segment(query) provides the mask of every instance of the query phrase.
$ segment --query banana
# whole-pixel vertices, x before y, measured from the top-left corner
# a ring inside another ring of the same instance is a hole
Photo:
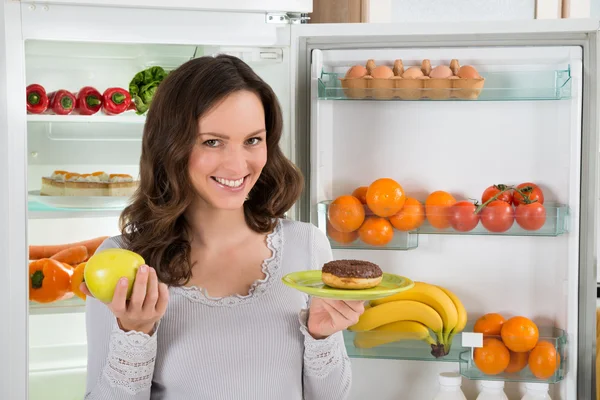
[[[445,288],[437,286],[443,291],[447,294],[455,305],[458,314],[457,323],[453,330],[450,332],[448,332],[444,342],[445,342],[447,347],[447,351],[449,351],[449,348],[452,343],[452,340],[455,335],[460,332],[465,328],[467,321],[467,313],[465,308],[463,304],[457,296],[451,291]]]
[[[431,307],[441,316],[444,326],[443,333],[443,337],[447,338],[450,332],[456,327],[458,320],[458,313],[457,308],[451,298],[442,290],[438,287],[424,282],[415,282],[414,288],[384,298],[371,301],[371,306],[377,306],[388,302],[402,300],[412,300],[423,303]]]
[[[436,341],[430,336],[429,329],[421,323],[414,321],[406,321],[402,320],[383,325],[368,332],[357,332],[354,339],[354,345],[358,348],[370,348],[385,344],[403,340],[420,340],[424,341],[430,345],[436,345]]]
[[[400,300],[389,302],[369,308],[361,315],[358,322],[347,329],[353,331],[368,331],[393,322],[400,321],[416,321],[421,323],[430,328],[438,336],[438,342],[443,342],[443,321],[439,314],[431,307],[423,303],[411,300]]]

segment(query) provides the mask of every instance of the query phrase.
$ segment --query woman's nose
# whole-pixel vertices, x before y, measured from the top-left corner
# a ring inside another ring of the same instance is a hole
[[[246,175],[246,165],[247,165],[245,153],[241,147],[237,146],[229,146],[225,152],[225,158],[223,164],[223,166],[232,172],[241,175]],[[237,179],[239,176],[236,176]]]

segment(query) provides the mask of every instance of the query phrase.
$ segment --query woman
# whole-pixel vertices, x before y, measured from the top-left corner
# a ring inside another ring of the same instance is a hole
[[[302,176],[278,147],[283,125],[280,107],[272,90],[245,64],[235,57],[219,56],[193,59],[168,75],[156,93],[145,124],[140,165],[140,188],[121,216],[122,235],[107,240],[97,251],[118,246],[140,253],[149,265],[138,269],[131,299],[126,302],[127,280],[118,284],[111,304],[104,304],[91,297],[87,300],[88,367],[86,399],[245,400],[332,400],[348,398],[351,381],[351,370],[341,331],[355,323],[364,310],[362,302],[342,302],[309,297],[282,284],[281,277],[292,271],[318,269],[333,258],[327,237],[311,224],[281,219],[302,192]]]

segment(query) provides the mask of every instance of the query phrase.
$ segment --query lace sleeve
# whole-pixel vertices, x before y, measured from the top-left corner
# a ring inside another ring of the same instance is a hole
[[[151,336],[146,334],[134,331],[126,332],[122,331],[116,323],[111,335],[107,364],[104,369],[104,375],[108,380],[112,387],[119,387],[131,394],[136,394],[141,392],[150,388],[153,375],[157,346],[156,333]]]
[[[85,400],[150,400],[151,390],[157,347],[157,336],[160,322],[156,325],[152,336],[139,332],[131,331],[127,333],[120,329],[115,317],[105,304],[92,297],[87,297],[86,304],[87,360],[86,389]],[[119,248],[120,244],[118,238],[109,238],[100,246],[98,251],[108,248]]]
[[[324,378],[334,369],[338,367],[345,357],[345,348],[340,350],[340,345],[343,345],[343,339],[341,331],[324,339],[317,340],[312,337],[308,331],[306,323],[308,318],[308,310],[302,310],[299,315],[300,325],[300,329],[304,336],[305,351],[304,356],[304,370],[305,375],[320,378]]]

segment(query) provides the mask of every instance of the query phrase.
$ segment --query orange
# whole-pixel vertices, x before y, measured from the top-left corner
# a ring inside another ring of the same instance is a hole
[[[552,343],[545,341],[540,341],[532,350],[529,356],[528,364],[533,375],[539,379],[549,379],[555,372],[560,364],[560,356],[554,345]]]
[[[366,201],[369,208],[375,215],[382,217],[389,217],[399,212],[402,208],[406,200],[406,195],[401,185],[392,179],[388,178],[382,178],[373,182],[368,188],[366,194]]]
[[[510,354],[508,349],[500,340],[492,338],[485,338],[483,341],[483,347],[474,349],[474,354],[473,356],[475,364],[480,371],[488,375],[496,375],[504,371],[510,363]]]
[[[449,207],[455,203],[456,203],[456,199],[449,193],[444,191],[435,191],[428,196],[425,203],[426,213],[427,219],[431,226],[438,229],[445,229],[450,226],[449,217]]]
[[[520,353],[509,351],[510,355],[510,359],[508,367],[503,372],[510,373],[515,373],[520,371],[527,365],[529,357],[529,352],[520,352]]]
[[[353,196],[359,199],[359,201],[363,204],[367,204],[366,199],[366,195],[368,187],[366,186],[362,186],[357,188],[353,191],[352,196]]]
[[[539,334],[538,327],[528,318],[520,316],[509,318],[503,325],[501,331],[502,340],[509,349],[515,352],[527,352],[533,349],[538,342]]]
[[[473,332],[482,333],[485,335],[496,335],[500,336],[502,326],[505,320],[500,314],[494,313],[488,313],[479,318],[474,325]]]
[[[335,230],[328,219],[326,226],[326,231],[328,236],[333,240],[338,243],[342,244],[346,244],[354,242],[358,237],[358,231],[346,232],[342,232]]]
[[[330,205],[328,211],[328,219],[334,229],[340,232],[351,232],[356,230],[364,223],[365,213],[364,207],[357,198],[349,195],[344,195],[336,198]]]
[[[391,216],[389,219],[394,228],[403,231],[410,231],[416,229],[421,226],[425,219],[425,208],[419,201],[413,198],[407,197],[403,207],[399,212]]]
[[[393,238],[393,228],[389,221],[384,218],[378,217],[367,217],[365,221],[358,231],[360,239],[366,244],[374,246],[382,246],[390,242]]]

